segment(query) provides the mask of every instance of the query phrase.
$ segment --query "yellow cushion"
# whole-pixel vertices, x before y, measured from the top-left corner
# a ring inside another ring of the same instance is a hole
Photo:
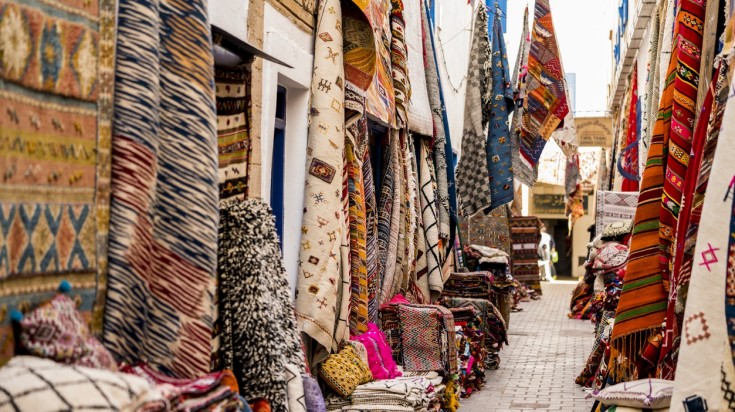
[[[319,370],[319,374],[326,383],[331,388],[342,397],[349,397],[359,384],[366,383],[372,380],[373,378],[368,365],[361,360],[352,346],[346,345],[338,353],[330,355],[321,364]]]

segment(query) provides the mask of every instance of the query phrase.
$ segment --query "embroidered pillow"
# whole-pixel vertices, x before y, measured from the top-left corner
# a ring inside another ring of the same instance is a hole
[[[67,294],[59,293],[52,300],[39,306],[20,321],[19,343],[29,354],[53,360],[60,363],[112,370],[117,370],[116,362],[110,353],[89,331],[74,302]]]
[[[625,382],[600,390],[593,391],[589,396],[600,401],[602,403],[607,406],[615,405],[635,408],[656,409],[663,409],[669,407],[674,386],[674,382],[669,380],[657,379],[644,379],[630,382]]]
[[[363,343],[367,351],[369,367],[374,378],[380,380],[391,379],[402,376],[392,356],[391,348],[388,344],[384,334],[374,323],[368,323],[368,331],[359,336],[350,339]]]
[[[321,363],[319,370],[319,374],[329,387],[342,397],[347,397],[351,395],[359,384],[366,383],[372,380],[372,376],[369,368],[359,357],[352,346],[346,345],[337,353],[329,356]]]
[[[19,356],[12,359],[7,365],[0,369],[0,410],[8,410],[40,412],[64,411],[119,410],[131,411],[135,410],[160,411],[167,410],[168,401],[145,379],[137,376],[100,369],[96,369],[57,363],[50,360],[29,356]]]

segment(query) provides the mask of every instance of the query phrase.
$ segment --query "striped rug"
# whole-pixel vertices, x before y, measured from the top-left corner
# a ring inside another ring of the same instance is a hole
[[[213,59],[206,3],[201,1],[150,3],[122,0],[119,4],[118,35],[112,165],[112,196],[110,218],[108,295],[103,334],[105,346],[120,360],[130,363],[144,360],[164,373],[179,377],[193,377],[209,372],[212,331],[212,299],[217,259],[218,196],[217,153]]]

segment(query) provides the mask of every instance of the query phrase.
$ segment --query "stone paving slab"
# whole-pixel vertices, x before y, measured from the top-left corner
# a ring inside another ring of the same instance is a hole
[[[567,318],[569,302],[576,282],[542,282],[543,295],[540,300],[520,304],[524,311],[511,314],[508,346],[500,352],[501,362],[499,370],[487,371],[487,382],[483,390],[468,399],[460,400],[461,406],[458,412],[479,412],[552,411],[589,412],[593,402],[585,399],[586,393],[573,381],[584,365],[594,343],[594,325],[588,321],[572,320]]]

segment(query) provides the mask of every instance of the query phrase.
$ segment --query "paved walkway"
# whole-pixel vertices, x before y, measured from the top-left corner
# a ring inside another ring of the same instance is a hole
[[[586,395],[580,387],[574,383],[574,379],[581,370],[592,347],[594,339],[594,326],[589,321],[571,320],[567,318],[569,302],[576,282],[542,282],[543,296],[540,300],[520,304],[524,311],[511,314],[509,337],[510,346],[503,349],[500,354],[501,360],[500,369],[488,372],[485,388],[468,399],[461,400],[460,412],[498,412],[552,410],[556,411],[589,412],[592,402],[585,399]]]

